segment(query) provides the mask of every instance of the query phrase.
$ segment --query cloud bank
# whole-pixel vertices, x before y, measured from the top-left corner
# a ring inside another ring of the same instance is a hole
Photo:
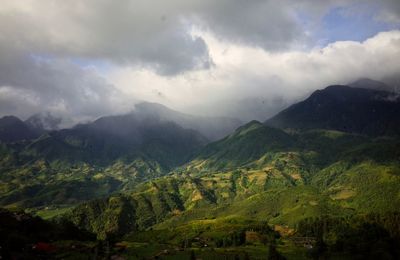
[[[255,118],[261,120],[265,119],[289,104],[304,97],[314,90],[332,84],[346,84],[364,76],[379,79],[398,74],[400,70],[400,31],[392,31],[379,34],[363,42],[354,42],[350,41],[333,43],[323,48],[316,48],[309,51],[289,51],[277,53],[268,52],[260,48],[247,47],[221,42],[209,35],[203,35],[216,65],[213,69],[206,71],[196,71],[177,77],[165,79],[150,71],[144,70],[139,71],[127,68],[118,69],[109,75],[111,81],[129,96],[140,96],[147,100],[163,103],[178,109],[211,114],[220,113],[239,116],[248,120]]]
[[[347,83],[360,77],[379,79],[396,77],[400,70],[400,31],[394,30],[379,33],[379,26],[390,24],[392,28],[400,25],[400,2],[395,0],[376,1],[346,0],[315,1],[309,0],[291,1],[255,0],[251,1],[227,0],[216,1],[206,0],[139,1],[133,0],[114,1],[100,0],[77,1],[31,0],[22,1],[3,0],[0,9],[0,115],[13,114],[25,118],[34,113],[49,111],[79,121],[92,119],[102,115],[120,113],[133,109],[134,103],[144,100],[159,102],[188,113],[235,116],[246,120],[255,119],[264,120],[292,102],[300,99],[314,90],[335,83]],[[323,20],[326,15],[338,9],[345,15],[356,15],[368,9],[371,15],[365,19],[372,19],[378,28],[374,36],[362,41],[340,41],[321,45],[323,32],[331,28],[325,28]]]

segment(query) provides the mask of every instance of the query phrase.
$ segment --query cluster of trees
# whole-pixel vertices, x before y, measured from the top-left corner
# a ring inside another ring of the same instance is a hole
[[[216,239],[215,241],[215,245],[218,247],[223,247],[238,246],[243,245],[246,241],[246,237],[245,230],[240,230],[238,231],[232,232],[222,238]]]
[[[398,259],[400,256],[400,212],[394,212],[382,214],[369,214],[361,216],[335,217],[308,218],[298,223],[297,229],[300,236],[312,237],[316,237],[316,244],[312,251],[313,256],[323,255],[338,254],[351,255],[361,257],[371,257],[376,256],[377,258]]]
[[[260,242],[266,245],[269,243],[274,243],[277,238],[279,237],[279,233],[272,230],[266,223],[261,224],[253,224],[237,230],[231,232],[221,238],[214,239],[215,245],[217,247],[222,247],[239,246],[243,245],[247,242],[246,239],[246,231],[252,231],[258,233]]]

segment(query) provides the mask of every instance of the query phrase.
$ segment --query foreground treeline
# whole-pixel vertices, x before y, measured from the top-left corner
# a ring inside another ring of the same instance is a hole
[[[306,237],[313,237],[316,241],[314,248],[311,250],[313,257],[335,255],[350,255],[358,259],[400,259],[400,212],[393,212],[383,214],[372,214],[344,217],[332,217],[308,218],[298,223],[297,227],[298,235]]]
[[[304,219],[297,224],[295,233],[281,236],[265,222],[256,222],[248,220],[230,219],[199,220],[168,229],[150,229],[146,231],[136,232],[124,236],[110,235],[104,240],[97,240],[96,236],[73,225],[69,222],[60,218],[48,221],[30,215],[20,211],[16,212],[0,209],[0,256],[4,259],[50,259],[55,258],[72,259],[90,257],[94,259],[106,258],[116,255],[126,257],[143,258],[182,256],[184,260],[194,253],[200,257],[222,256],[234,259],[238,258],[261,259],[281,259],[286,258],[291,259],[295,256],[317,259],[400,259],[400,212],[335,217],[327,216]]]
[[[38,217],[32,216],[21,211],[10,211],[0,208],[0,255],[1,259],[43,259],[56,252],[60,252],[60,247],[55,245],[57,241],[76,241],[75,244],[91,241],[95,241],[95,236],[89,232],[79,229],[70,222],[64,220],[60,220],[56,222],[52,221],[46,221]],[[62,250],[71,251],[71,244],[63,246]]]

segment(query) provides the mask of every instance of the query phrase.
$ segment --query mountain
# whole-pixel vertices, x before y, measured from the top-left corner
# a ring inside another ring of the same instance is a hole
[[[207,139],[194,130],[183,128],[175,123],[163,121],[156,117],[131,114],[103,117],[91,123],[78,125],[74,128],[48,132],[36,139],[1,146],[0,152],[2,156],[0,160],[0,167],[2,171],[0,178],[0,205],[33,208],[41,207],[45,205],[71,205],[91,199],[106,196],[112,193],[130,189],[141,182],[167,174],[171,169],[188,161],[191,155],[207,143]]]
[[[84,162],[97,165],[105,166],[118,159],[130,160],[139,156],[158,161],[163,167],[168,168],[173,167],[183,162],[193,151],[208,142],[202,135],[193,130],[185,129],[172,122],[163,122],[156,118],[146,117],[142,118],[133,114],[126,115],[103,117],[89,124],[79,125],[71,129],[66,129],[51,132],[25,147],[23,154],[29,157],[38,157],[46,159],[48,161],[64,161],[73,163],[80,162]]]
[[[3,116],[5,117],[0,118],[0,141],[3,142],[13,142],[25,140],[28,140],[36,138],[40,135],[40,132],[35,129],[32,128],[28,125],[18,118],[14,116]]]
[[[186,114],[170,109],[160,104],[146,102],[142,102],[135,106],[134,114],[140,117],[149,117],[158,118],[162,121],[169,121],[174,122],[184,128],[190,129],[194,129],[212,141],[219,139],[227,135],[243,123],[239,120],[234,118],[224,117],[212,117],[198,116]]]
[[[353,88],[348,86],[334,85],[321,90],[317,90],[309,97],[305,100],[291,106],[265,122],[268,125],[281,128],[300,129],[329,129],[353,133],[363,134],[372,136],[389,135],[399,135],[400,133],[400,98],[397,94],[370,89],[358,88]]]
[[[164,233],[166,241],[158,239],[160,243],[184,236],[190,237],[194,241],[197,236],[204,237],[210,243],[218,243],[216,238],[207,233],[211,225],[229,222],[230,226],[245,221],[268,222],[270,226],[295,228],[300,221],[327,215],[333,217],[348,217],[360,214],[386,214],[400,205],[397,188],[400,183],[399,151],[400,139],[394,137],[374,138],[331,130],[310,130],[289,134],[254,121],[239,128],[231,135],[221,140],[207,145],[189,162],[173,171],[168,175],[138,185],[131,191],[106,198],[85,203],[75,208],[64,216],[79,227],[98,234],[102,239],[112,234],[120,236],[128,234],[135,241]]]
[[[307,258],[311,255],[323,254],[326,258],[353,259],[355,254],[361,259],[386,253],[389,259],[396,259],[400,242],[399,207],[400,163],[400,138],[397,131],[398,98],[392,93],[377,90],[344,86],[331,86],[314,93],[307,99],[279,113],[271,123],[281,122],[280,128],[255,121],[242,125],[224,138],[211,142],[196,130],[186,128],[171,120],[191,122],[187,117],[153,104],[141,104],[130,114],[102,117],[95,121],[68,129],[49,131],[35,139],[0,144],[0,205],[9,209],[23,208],[33,214],[55,221],[50,227],[43,221],[44,230],[65,231],[65,224],[74,226],[76,231],[95,234],[99,242],[60,241],[68,238],[62,232],[57,236],[43,238],[49,243],[56,241],[62,255],[71,249],[78,249],[80,256],[119,256],[138,258],[190,258],[265,259],[275,259],[280,253],[289,259]],[[1,230],[30,238],[10,240],[29,248],[38,241],[21,218],[31,219],[24,214],[16,214],[0,210],[0,216],[13,225]]]
[[[173,170],[167,175],[140,183],[128,190],[87,202],[66,210],[58,207],[37,211],[39,215],[48,216],[61,213],[60,219],[71,221],[79,228],[97,234],[98,238],[108,241],[123,240],[132,251],[126,252],[151,257],[161,250],[171,255],[182,255],[186,248],[217,248],[211,254],[219,254],[221,248],[252,245],[250,255],[266,252],[263,243],[271,243],[279,236],[273,229],[282,233],[280,251],[292,257],[302,253],[304,248],[292,244],[297,237],[316,236],[320,226],[326,227],[324,235],[330,238],[327,243],[332,253],[342,249],[336,246],[342,243],[352,247],[358,244],[349,238],[365,239],[367,247],[374,245],[376,239],[392,243],[397,231],[395,222],[399,215],[391,212],[400,206],[398,192],[399,178],[400,139],[396,137],[381,137],[377,138],[331,130],[315,129],[288,133],[253,120],[225,138],[203,147],[191,161]],[[375,241],[365,235],[370,225],[374,226],[378,233],[374,233]],[[351,251],[339,253],[351,256]],[[156,248],[149,249],[150,244]],[[321,217],[327,221],[322,223]],[[116,168],[110,171],[120,171]]]
[[[40,113],[33,115],[26,120],[25,121],[26,124],[32,128],[44,131],[57,130],[59,129],[59,125],[61,124],[62,120],[61,118],[53,116],[51,113],[47,112],[48,113]]]
[[[36,139],[41,135],[51,130],[57,130],[58,126],[61,122],[60,118],[53,117],[50,113],[44,113],[42,114],[36,114],[30,117],[24,121],[14,116],[5,116],[0,119],[0,141],[5,142],[5,143],[23,141]]]
[[[283,131],[279,129],[268,127],[257,121],[252,121],[238,128],[235,132],[220,140],[209,144],[202,149],[192,162],[191,167],[218,170],[227,168],[232,170],[236,167],[241,166],[259,159],[266,153],[286,150],[290,148],[294,141],[292,137]]]

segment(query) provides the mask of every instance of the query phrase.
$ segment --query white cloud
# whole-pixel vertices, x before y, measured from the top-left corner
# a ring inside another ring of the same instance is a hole
[[[127,68],[117,69],[108,76],[109,80],[127,95],[131,95],[137,98],[159,102],[183,110],[191,110],[198,113],[205,112],[212,114],[230,113],[235,115],[245,114],[246,106],[250,106],[248,100],[252,99],[259,102],[259,106],[250,103],[257,119],[265,119],[290,102],[304,97],[314,90],[332,84],[345,84],[362,77],[369,77],[378,79],[397,74],[400,70],[400,31],[382,32],[363,42],[355,42],[349,41],[333,43],[323,48],[317,48],[310,51],[291,51],[275,53],[268,52],[262,49],[222,42],[209,34],[203,32],[202,37],[205,39],[216,66],[208,71],[200,71],[190,72],[174,77],[166,78],[159,76],[148,70],[139,71]],[[264,113],[263,118],[259,111]]]

